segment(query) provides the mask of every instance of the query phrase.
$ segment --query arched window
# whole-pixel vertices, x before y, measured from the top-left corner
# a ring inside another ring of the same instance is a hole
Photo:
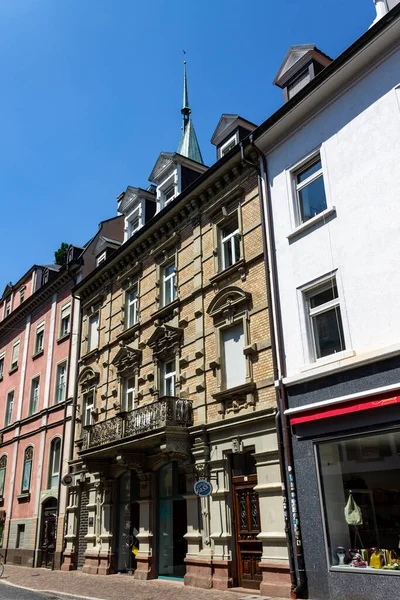
[[[54,438],[50,445],[49,460],[48,488],[53,488],[58,486],[60,466],[61,448],[61,438]]]
[[[6,474],[7,461],[7,457],[8,456],[4,455],[0,458],[0,497],[1,499],[4,495],[4,491]]]
[[[23,475],[21,493],[29,493],[30,489],[33,458],[33,448],[34,447],[30,446],[25,449],[24,456],[24,460]]]

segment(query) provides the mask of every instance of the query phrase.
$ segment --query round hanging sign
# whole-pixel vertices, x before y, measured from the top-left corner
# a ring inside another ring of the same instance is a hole
[[[72,482],[72,476],[70,474],[66,474],[62,477],[61,482],[62,484],[66,486],[70,485]]]
[[[212,486],[208,481],[204,480],[198,480],[194,485],[194,490],[195,494],[201,497],[205,497],[209,496],[212,492]]]

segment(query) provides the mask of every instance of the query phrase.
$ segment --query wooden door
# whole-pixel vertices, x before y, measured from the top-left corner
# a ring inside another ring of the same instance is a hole
[[[251,462],[242,455],[242,460],[234,461],[232,473],[232,483],[234,507],[234,524],[236,543],[237,576],[239,587],[254,589],[259,589],[262,577],[259,565],[262,557],[262,543],[257,539],[260,529],[259,499],[258,494],[254,489],[257,483],[257,476],[253,473],[245,473],[254,469]],[[239,469],[240,475],[235,467],[235,462],[243,462],[244,468]]]
[[[54,568],[54,560],[56,548],[57,522],[57,510],[56,501],[49,503],[55,506],[43,506],[42,531],[42,537],[41,554],[42,560],[41,567]]]

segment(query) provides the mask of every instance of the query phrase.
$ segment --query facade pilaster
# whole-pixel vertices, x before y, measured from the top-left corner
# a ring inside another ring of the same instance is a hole
[[[139,511],[139,532],[136,537],[139,541],[139,551],[136,557],[137,567],[134,576],[135,579],[142,580],[152,579],[156,577],[156,570],[153,553],[153,538],[152,515],[153,508],[152,495],[152,485],[153,473],[139,474],[140,484],[140,498],[138,502],[140,506]]]

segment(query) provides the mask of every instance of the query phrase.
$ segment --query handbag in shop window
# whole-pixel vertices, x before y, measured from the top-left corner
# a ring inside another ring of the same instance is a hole
[[[361,509],[355,501],[353,497],[352,493],[350,493],[344,510],[345,519],[348,524],[354,526],[358,526],[363,524],[363,520],[362,513]]]

